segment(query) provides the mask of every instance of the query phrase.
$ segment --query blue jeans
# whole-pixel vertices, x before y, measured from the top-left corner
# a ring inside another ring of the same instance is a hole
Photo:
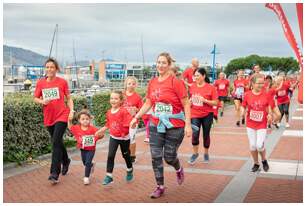
[[[151,124],[150,127],[150,148],[152,161],[152,165],[156,181],[158,185],[164,185],[163,162],[163,158],[165,159],[166,163],[172,166],[177,170],[180,168],[180,163],[177,157],[177,151],[184,138],[184,128],[176,128],[166,129],[166,133],[160,133],[157,131],[157,127]]]
[[[85,177],[89,177],[91,172],[91,169],[93,165],[92,162],[95,152],[95,150],[85,150],[81,149],[81,155],[83,164],[85,167]]]

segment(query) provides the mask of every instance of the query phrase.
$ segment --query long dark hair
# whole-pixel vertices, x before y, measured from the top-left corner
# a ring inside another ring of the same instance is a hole
[[[58,63],[56,59],[49,57],[51,58],[49,58],[46,60],[44,65],[46,66],[47,63],[52,62],[54,64],[57,71],[60,71],[60,68]]]
[[[204,81],[207,83],[210,83],[210,80],[205,69],[206,68],[201,67],[199,68],[198,69],[194,71],[194,75],[196,71],[197,72],[201,74],[202,76],[206,76],[205,77]]]

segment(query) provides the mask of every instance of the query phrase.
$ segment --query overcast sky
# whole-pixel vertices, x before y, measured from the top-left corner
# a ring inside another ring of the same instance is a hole
[[[215,42],[220,53],[217,57],[217,62],[225,65],[233,58],[255,54],[266,56],[295,56],[285,37],[279,20],[272,10],[265,8],[264,4],[255,4],[4,4],[3,8],[4,12],[4,44],[29,49],[48,56],[55,24],[59,24],[57,56],[59,60],[71,61],[73,54],[73,40],[74,38],[77,59],[93,59],[100,60],[104,50],[104,56],[124,61],[142,61],[141,48],[141,34],[143,37],[145,62],[153,62],[158,54],[163,51],[169,51],[178,62],[190,62],[191,57],[198,57],[202,63],[206,62],[211,63],[213,58],[210,53]],[[284,10],[299,46],[301,41],[299,30],[295,4],[282,4]]]

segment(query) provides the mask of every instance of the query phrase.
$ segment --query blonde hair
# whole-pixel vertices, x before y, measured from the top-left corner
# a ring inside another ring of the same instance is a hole
[[[138,81],[136,77],[132,76],[129,76],[125,79],[124,84],[124,90],[127,90],[127,84],[129,80],[133,80],[136,84],[137,85],[138,85]]]
[[[175,61],[168,52],[163,52],[159,54],[157,58],[157,59],[161,56],[165,57],[167,59],[168,65],[171,65],[174,61],[175,63]]]

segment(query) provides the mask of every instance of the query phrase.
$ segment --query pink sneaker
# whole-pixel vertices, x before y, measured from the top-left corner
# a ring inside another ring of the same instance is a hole
[[[165,190],[165,188],[161,188],[159,185],[155,190],[150,196],[152,198],[157,198],[161,197]]]
[[[182,166],[179,171],[176,172],[177,176],[177,181],[180,186],[184,181],[184,171]]]

